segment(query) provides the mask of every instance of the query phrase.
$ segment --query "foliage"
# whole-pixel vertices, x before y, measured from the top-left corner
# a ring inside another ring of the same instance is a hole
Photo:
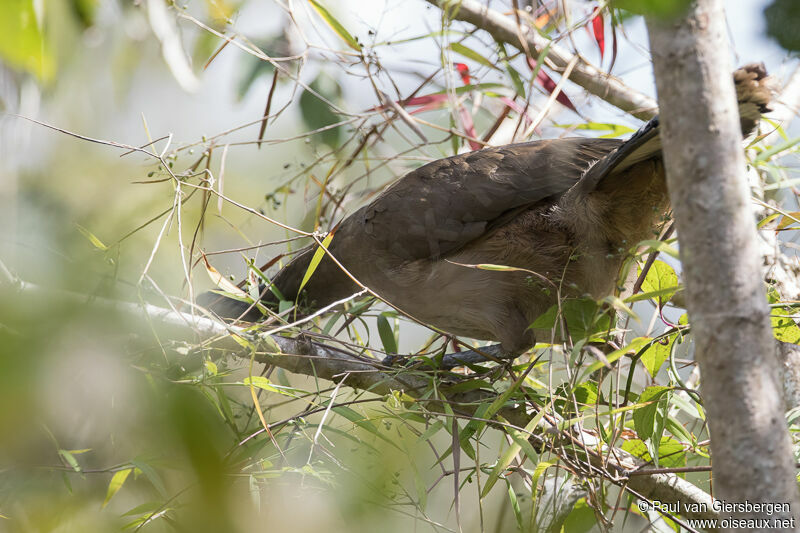
[[[154,318],[138,326],[124,314],[55,298],[37,302],[23,290],[0,289],[0,421],[7,430],[0,438],[0,529],[53,531],[250,531],[255,529],[355,531],[464,530],[528,531],[547,526],[574,532],[632,521],[639,529],[669,526],[658,516],[643,516],[617,478],[591,465],[592,457],[628,453],[635,464],[667,469],[709,466],[708,433],[693,353],[691,323],[683,318],[678,254],[673,240],[632,243],[630,269],[641,281],[639,294],[564,299],[531,325],[567,338],[562,344],[542,344],[511,363],[483,362],[452,370],[440,365],[455,345],[480,348],[479,343],[420,328],[403,315],[364,296],[321,316],[301,317],[302,302],[284,301],[251,330],[230,335],[236,345],[219,348],[213,339],[180,335]],[[111,209],[100,200],[96,216],[56,218],[68,254],[81,260],[57,266],[49,279],[55,286],[178,308],[205,285],[252,303],[271,274],[301,242],[318,248],[302,284],[310,279],[335,233],[321,234],[408,170],[434,158],[502,142],[567,131],[603,136],[628,135],[635,124],[574,115],[579,91],[548,66],[546,50],[530,56],[436,13],[437,27],[399,38],[361,25],[337,3],[312,0],[297,12],[271,7],[282,26],[270,36],[241,33],[234,21],[250,6],[217,0],[168,6],[169,25],[160,25],[152,0],[127,9],[122,20],[148,23],[147,45],[164,55],[163,63],[182,86],[236,51],[238,97],[266,99],[266,110],[241,126],[186,142],[152,135],[122,148],[138,157],[132,177],[147,190],[146,214],[122,231],[107,222]],[[379,393],[350,387],[352,374],[337,383],[261,361],[280,352],[276,345],[258,345],[250,332],[307,337],[375,363],[388,355],[407,357],[383,374],[422,384]],[[17,0],[0,4],[0,55],[5,65],[46,85],[70,63],[48,16],[36,15],[33,1]],[[582,29],[590,38],[581,44],[603,59],[624,24],[611,7],[638,12],[659,6],[680,10],[684,2],[591,2],[566,15],[557,9],[534,11],[524,20],[552,39]],[[798,154],[798,143],[784,136],[775,142],[761,137],[748,148],[750,162],[776,192],[791,186],[784,157]],[[773,289],[769,294],[775,337],[798,344],[797,305]],[[255,147],[271,148],[269,170],[237,190],[236,156]],[[68,2],[76,33],[99,30],[98,3],[87,0]],[[567,480],[574,495],[560,519],[542,523],[556,481]],[[760,226],[785,235],[798,231],[797,209],[764,215]],[[401,68],[383,58],[421,42],[430,54]],[[707,490],[707,472],[680,475]],[[45,192],[25,183],[26,193],[47,206]],[[266,230],[279,247],[263,252]],[[9,262],[10,271],[22,277],[32,273]],[[227,252],[218,243],[245,243]],[[263,266],[256,261],[258,252],[272,258]],[[94,168],[91,188],[102,180]],[[159,270],[167,262],[179,268]]]
[[[795,30],[800,22],[800,5],[796,2],[789,0],[774,0],[771,4],[765,8],[764,13],[767,25],[767,34],[776,40],[784,49],[792,51],[800,51],[800,38]]]

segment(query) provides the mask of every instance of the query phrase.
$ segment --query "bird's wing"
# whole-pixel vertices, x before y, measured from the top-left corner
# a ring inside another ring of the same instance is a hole
[[[390,187],[374,201],[357,212],[340,230],[363,232],[365,237],[401,261],[440,257],[453,252],[497,227],[520,210],[547,199],[557,199],[578,181],[591,165],[618,147],[622,141],[610,139],[571,138],[540,141],[491,148],[434,161],[411,172]]]

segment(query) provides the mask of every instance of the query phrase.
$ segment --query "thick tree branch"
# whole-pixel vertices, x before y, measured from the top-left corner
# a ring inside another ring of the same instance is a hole
[[[477,0],[426,0],[444,11],[450,18],[467,22],[489,33],[496,41],[509,44],[521,50],[528,48],[532,54],[537,54],[549,46],[547,57],[554,68],[562,70],[575,61],[575,65],[569,75],[569,79],[586,90],[618,108],[643,120],[648,120],[657,114],[657,105],[653,99],[627,86],[619,79],[602,71],[575,54],[541,36],[535,29],[525,26],[518,26],[514,19],[488,7]]]
[[[126,303],[49,289],[16,280],[16,290],[25,300],[38,299],[50,302],[55,298],[112,309],[125,315],[132,327],[136,321],[162,326],[171,339],[190,339],[195,342],[200,339],[203,345],[225,350],[247,360],[252,356],[259,362],[283,368],[293,373],[339,382],[345,378],[347,386],[383,395],[399,389],[418,399],[430,386],[430,377],[419,371],[384,367],[377,361],[302,337],[293,338],[255,333],[208,318],[145,304]],[[688,518],[718,518],[711,505],[711,497],[691,483],[671,473],[641,474],[647,468],[641,460],[619,448],[607,449],[591,432],[559,431],[548,425],[529,436],[535,444],[563,453],[564,447],[578,447],[577,457],[571,455],[570,460],[580,462],[586,470],[628,487],[645,498],[680,504],[682,510],[688,503],[705,505],[704,511],[682,513]],[[458,416],[473,416],[479,404],[493,401],[497,395],[488,391],[477,390],[461,393],[447,394],[445,383],[438,388],[446,394],[446,400]],[[522,405],[501,408],[498,414],[519,430],[527,425],[535,414]],[[433,412],[444,413],[443,401],[425,400],[425,408]],[[248,350],[234,339],[234,335],[249,342],[252,348]],[[9,284],[0,283],[0,291],[10,293]],[[637,475],[628,477],[631,471],[637,471]],[[488,420],[491,425],[503,425]]]
[[[720,0],[696,0],[684,19],[676,23],[648,22],[659,100],[662,110],[662,139],[668,185],[680,241],[687,306],[696,340],[696,355],[703,377],[703,397],[708,414],[714,461],[714,485],[716,494],[729,501],[786,503],[792,509],[769,515],[751,508],[732,513],[733,517],[775,520],[790,519],[800,511],[791,443],[785,422],[778,369],[757,247],[757,237],[747,184],[735,90],[731,81],[724,11]]]

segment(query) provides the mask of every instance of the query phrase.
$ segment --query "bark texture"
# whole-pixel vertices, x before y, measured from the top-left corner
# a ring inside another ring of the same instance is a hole
[[[770,328],[756,232],[746,178],[735,92],[731,80],[726,24],[721,0],[700,0],[693,3],[687,16],[676,23],[648,21],[662,124],[662,140],[670,195],[680,239],[687,305],[697,343],[697,357],[702,375],[702,390],[711,430],[715,496],[728,502],[790,504],[790,511],[769,514],[748,508],[722,515],[737,518],[793,519],[800,510],[790,438],[785,424],[776,351]],[[783,524],[772,522],[771,527],[748,530],[780,529]]]

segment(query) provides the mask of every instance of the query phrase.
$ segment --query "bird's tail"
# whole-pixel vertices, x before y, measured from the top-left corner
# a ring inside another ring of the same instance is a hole
[[[662,147],[659,132],[659,118],[655,117],[643,126],[630,138],[613,151],[593,165],[582,179],[580,186],[593,191],[605,177],[622,172],[639,162],[661,156]],[[769,106],[772,96],[771,80],[767,75],[765,67],[762,63],[747,64],[736,70],[733,75],[737,96],[742,133],[746,137],[754,132],[762,114],[770,111]]]

